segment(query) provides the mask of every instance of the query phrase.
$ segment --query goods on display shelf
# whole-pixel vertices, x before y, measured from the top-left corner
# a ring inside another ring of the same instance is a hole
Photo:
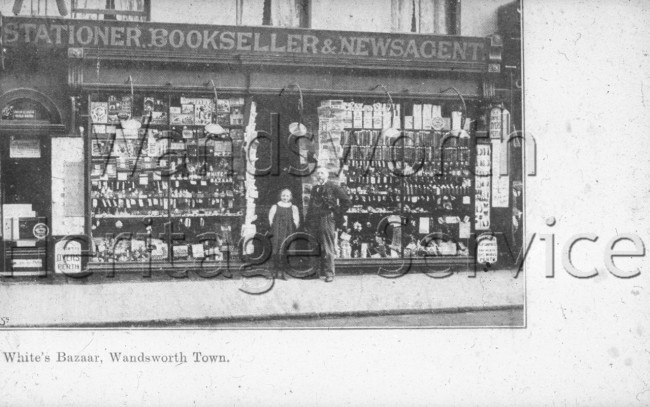
[[[347,187],[352,204],[346,215],[346,227],[338,237],[338,257],[349,258],[420,256],[469,256],[468,243],[472,230],[474,187],[471,166],[473,162],[468,119],[462,128],[462,113],[439,104],[427,103],[359,103],[341,100],[324,100],[318,109],[319,127],[317,156],[319,164],[327,167],[332,175]],[[382,131],[391,127],[400,130],[393,133]],[[443,111],[450,116],[443,118]],[[309,191],[310,184],[303,187]]]
[[[91,146],[90,181],[91,232],[94,243],[94,262],[134,262],[184,260],[192,261],[219,260],[236,252],[245,212],[245,190],[242,149],[244,130],[242,125],[223,125],[227,132],[219,135],[207,134],[203,128],[216,117],[214,99],[206,98],[135,95],[135,105],[130,97],[92,95],[89,104],[91,115],[90,142]],[[229,98],[226,105],[218,102],[219,114],[226,115],[225,106],[236,114],[243,112],[244,98]],[[142,117],[142,127],[137,131],[122,129],[119,120]],[[173,125],[180,121],[183,125]]]

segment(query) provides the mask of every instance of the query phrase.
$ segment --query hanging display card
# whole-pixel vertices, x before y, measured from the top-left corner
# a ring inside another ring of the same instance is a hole
[[[507,142],[503,143],[495,139],[492,143],[492,207],[508,207],[509,201],[509,176],[505,175],[501,175],[500,167],[502,166],[502,160],[507,158],[507,154],[503,154],[502,147],[507,146]]]
[[[461,222],[459,225],[459,238],[462,239],[466,239],[470,238],[470,223],[468,222]]]
[[[419,231],[418,229],[419,234],[429,234],[430,232],[430,218],[428,217],[420,217],[419,222]]]

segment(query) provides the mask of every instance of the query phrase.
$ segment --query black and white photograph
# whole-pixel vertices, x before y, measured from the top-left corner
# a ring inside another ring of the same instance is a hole
[[[523,179],[525,140],[522,130],[521,14],[519,1],[477,2],[450,0],[398,0],[356,3],[343,16],[332,2],[303,0],[158,2],[144,1],[7,2],[3,13],[2,152],[3,280],[8,290],[7,303],[16,309],[14,327],[375,327],[525,327]],[[76,303],[98,297],[115,305],[103,311],[76,308]],[[41,298],[67,292],[53,304]]]
[[[631,0],[0,0],[0,388],[5,406],[62,405],[487,406],[650,406],[650,291],[646,248],[650,233],[645,204],[649,199],[650,2]]]

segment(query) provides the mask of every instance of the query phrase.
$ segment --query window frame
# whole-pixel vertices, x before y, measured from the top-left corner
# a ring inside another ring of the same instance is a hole
[[[74,17],[75,14],[96,14],[99,21],[99,16],[102,15],[104,20],[116,20],[118,16],[126,16],[139,17],[143,19],[143,21],[147,22],[151,21],[151,0],[143,0],[143,11],[123,10],[119,10],[115,9],[115,0],[107,0],[105,8],[102,9],[98,8],[85,8],[77,6],[77,0],[71,0],[71,13]]]
[[[395,33],[410,33],[435,34],[430,32],[422,32],[420,28],[421,24],[419,15],[420,11],[420,0],[391,0],[391,16],[392,24],[391,31]],[[446,28],[447,33],[442,35],[461,35],[461,0],[445,0],[446,10],[445,16]],[[399,1],[408,1],[413,2],[412,13],[408,21],[409,29],[399,29],[401,19],[403,21],[407,20],[398,14],[402,6]]]
[[[294,0],[300,9],[300,13],[298,26],[294,28],[311,28],[311,0]],[[273,0],[264,0],[263,20],[262,23],[263,26],[272,26],[272,18],[271,13]],[[243,0],[237,0],[237,4],[238,8],[237,13],[238,26],[242,19],[241,16],[243,9]]]

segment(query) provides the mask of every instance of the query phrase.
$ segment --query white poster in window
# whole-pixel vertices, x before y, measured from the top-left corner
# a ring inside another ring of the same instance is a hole
[[[502,160],[507,159],[507,142],[492,141],[492,176],[493,180],[492,185],[492,207],[508,207],[509,201],[509,175],[502,175]]]

